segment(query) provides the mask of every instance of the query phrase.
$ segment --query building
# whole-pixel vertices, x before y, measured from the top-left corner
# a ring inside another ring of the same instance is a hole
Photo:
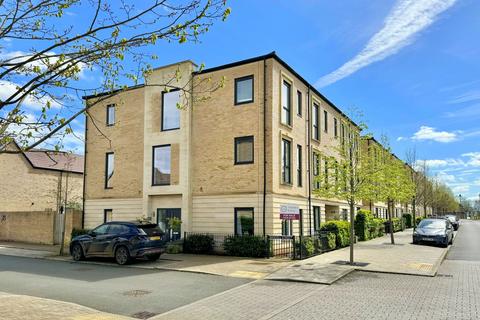
[[[185,61],[155,69],[146,77],[144,85],[135,86],[113,94],[101,94],[83,97],[90,106],[86,122],[84,217],[85,228],[90,228],[108,220],[131,220],[147,217],[164,226],[172,216],[182,219],[182,232],[205,232],[229,234],[312,234],[324,221],[332,219],[348,219],[348,204],[342,200],[317,198],[312,191],[317,183],[314,178],[323,167],[320,154],[335,155],[335,147],[352,134],[358,135],[360,130],[354,122],[274,53],[199,71],[193,62]],[[293,217],[300,220],[288,220]]]

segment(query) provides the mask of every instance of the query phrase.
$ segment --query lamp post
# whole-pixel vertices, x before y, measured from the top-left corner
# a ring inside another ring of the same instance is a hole
[[[460,194],[458,195],[459,199],[459,210],[461,214],[463,214],[462,207],[462,195]],[[466,218],[465,216],[464,218]]]

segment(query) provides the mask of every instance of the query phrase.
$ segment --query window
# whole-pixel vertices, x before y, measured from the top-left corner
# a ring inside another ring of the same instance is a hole
[[[161,146],[154,146],[153,149],[152,172],[152,185],[156,186],[159,185],[170,185],[171,165],[171,145],[163,145]]]
[[[347,221],[348,221],[348,210],[346,209],[342,209],[342,220]]]
[[[297,115],[301,117],[302,115],[302,93],[299,91],[297,91]]]
[[[286,139],[282,139],[281,153],[282,161],[282,183],[289,184],[291,184],[291,143],[290,141]]]
[[[329,190],[328,189],[329,183],[329,178],[328,173],[329,175],[328,165],[328,161],[325,157],[324,159],[324,175],[325,189]]]
[[[104,235],[108,233],[109,225],[110,224],[104,224],[94,229],[92,232],[93,233],[96,235]]]
[[[282,220],[282,235],[289,236],[291,236],[293,231],[293,221],[291,220]]]
[[[345,134],[346,134],[345,130],[345,126],[342,122],[341,124],[341,132],[340,130],[341,138],[341,144],[344,145],[345,143]]]
[[[235,105],[250,103],[254,101],[253,90],[253,75],[252,75],[244,77],[235,79],[235,102],[234,100]]]
[[[112,188],[112,184],[111,179],[114,173],[114,153],[112,152],[108,152],[110,153],[106,153],[106,157],[105,176],[105,188],[107,189]]]
[[[314,152],[313,155],[313,172],[314,180],[313,184],[316,189],[320,188],[320,181],[316,178],[319,176],[320,170],[320,156],[318,153]]]
[[[318,206],[313,206],[313,210],[314,226],[314,231],[317,232],[320,230],[321,222],[321,208]]]
[[[338,122],[337,118],[334,118],[334,137],[337,138],[338,136]]]
[[[104,223],[108,222],[113,221],[113,210],[111,209],[104,209]]]
[[[108,230],[108,234],[125,234],[130,232],[130,228],[128,226],[120,224],[110,224],[110,228]]]
[[[254,163],[254,136],[247,136],[245,137],[239,137],[235,138],[234,153],[235,164],[249,164]]]
[[[284,80],[282,84],[282,93],[281,91],[282,97],[281,96],[282,101],[281,120],[281,123],[288,125],[291,125],[291,84]]]
[[[297,145],[297,160],[296,158],[297,166],[297,184],[300,188],[302,185],[302,147],[301,145]]]
[[[180,111],[179,107],[180,99],[180,90],[175,90],[168,92],[162,92],[162,117],[161,130],[164,131],[179,129],[180,127]]]
[[[235,235],[254,235],[254,208],[235,208],[234,216],[235,220],[234,225],[235,230]]]
[[[113,126],[115,123],[115,104],[109,104],[108,106],[107,104],[106,115],[106,125],[109,126]]]
[[[319,107],[318,105],[314,103],[313,106],[312,114],[313,132],[313,139],[319,140]]]
[[[328,114],[326,110],[323,111],[324,115],[324,130],[327,134],[328,132]]]

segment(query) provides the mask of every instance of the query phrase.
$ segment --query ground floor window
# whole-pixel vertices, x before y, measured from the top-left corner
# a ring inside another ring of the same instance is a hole
[[[314,226],[314,230],[315,232],[319,231],[321,223],[321,208],[318,206],[313,206],[313,210]]]
[[[254,208],[235,208],[234,215],[234,229],[235,235],[254,235]]]
[[[113,221],[113,210],[111,209],[104,209],[104,223],[108,222]]]
[[[344,221],[348,221],[348,210],[346,209],[342,209],[342,218]]]
[[[293,221],[291,220],[282,220],[282,235],[291,236],[293,233]]]

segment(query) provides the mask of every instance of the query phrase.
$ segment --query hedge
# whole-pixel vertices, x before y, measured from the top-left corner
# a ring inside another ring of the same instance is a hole
[[[413,226],[413,219],[412,215],[407,213],[408,214],[403,214],[403,217],[405,221],[405,224],[406,228],[412,228]]]
[[[303,236],[305,237],[300,237],[301,241],[295,242],[296,254],[301,257],[308,257],[312,256],[315,252],[315,247],[313,238],[308,236]]]
[[[393,227],[393,231],[395,232],[402,231],[402,223],[401,219],[397,218],[392,218]],[[388,220],[384,222],[385,228],[385,232],[390,233],[390,220],[389,222]]]
[[[212,252],[214,244],[214,240],[212,235],[204,234],[193,234],[187,236],[184,240],[183,247],[183,251],[186,253],[207,254]]]
[[[374,218],[372,214],[371,214],[369,210],[359,210],[355,218],[355,231],[359,241],[364,241],[376,238],[384,235],[385,228],[383,219]]]
[[[226,254],[231,256],[248,257],[268,257],[268,244],[264,237],[258,236],[228,236],[224,242],[224,249]]]
[[[87,234],[92,230],[90,229],[79,229],[73,228],[71,232],[71,237],[72,239],[77,236]]]
[[[348,246],[350,243],[350,223],[346,221],[344,221],[332,220],[327,222],[321,226],[320,231],[330,231],[334,233],[336,237],[336,247],[339,248]]]

